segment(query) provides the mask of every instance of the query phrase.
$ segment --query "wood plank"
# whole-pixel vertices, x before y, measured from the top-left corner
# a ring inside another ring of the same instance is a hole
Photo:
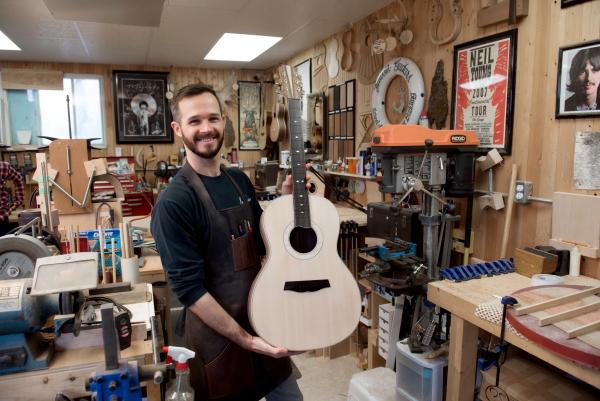
[[[543,326],[564,320],[569,319],[576,316],[587,313],[600,308],[600,300],[597,301],[580,307],[579,307],[566,311],[547,316],[539,319],[539,325]]]
[[[453,314],[451,319],[448,376],[448,391],[446,397],[447,401],[472,401],[474,396],[475,380],[476,369],[475,368],[475,361],[477,357],[478,328],[474,325]]]
[[[584,253],[585,248],[600,248],[600,197],[596,196],[562,192],[554,192],[553,197],[552,230],[552,239],[561,241],[566,243],[581,244],[582,255],[593,257]]]
[[[561,305],[565,303],[578,300],[594,294],[600,293],[600,286],[596,286],[591,288],[567,295],[523,307],[515,308],[515,311],[518,316],[525,314],[529,314],[538,311],[550,308],[556,306]]]
[[[568,338],[572,338],[585,335],[591,333],[595,331],[600,330],[600,320],[596,320],[598,321],[595,321],[579,327],[575,329],[569,330],[567,332]]]

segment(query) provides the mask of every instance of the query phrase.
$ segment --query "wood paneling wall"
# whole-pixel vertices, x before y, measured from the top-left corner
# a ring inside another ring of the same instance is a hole
[[[176,88],[180,88],[188,84],[201,82],[212,85],[219,92],[225,89],[224,84],[231,85],[239,80],[254,80],[255,75],[261,72],[250,70],[210,70],[194,68],[170,68],[139,65],[116,65],[72,63],[28,62],[13,62],[0,60],[0,68],[13,68],[35,70],[57,70],[69,74],[92,74],[102,76],[104,85],[104,117],[107,146],[105,150],[96,150],[92,152],[93,157],[111,156],[115,154],[115,147],[122,147],[122,155],[135,155],[142,145],[116,144],[115,123],[113,103],[112,76],[112,70],[153,71],[170,71],[169,82],[174,84]],[[168,160],[169,155],[177,153],[182,144],[181,140],[176,135],[173,144],[158,144],[153,147],[159,160]],[[238,115],[237,102],[235,101],[229,106],[225,105],[225,111],[233,123],[234,129],[237,135],[238,129]],[[238,158],[248,164],[254,164],[260,157],[260,151],[242,151],[238,153]],[[237,92],[231,88],[232,100],[237,96]],[[239,139],[236,135],[234,147],[238,147]],[[221,150],[226,155],[231,149],[225,149]]]
[[[600,1],[592,1],[564,9],[560,9],[560,1],[529,0],[529,15],[517,21],[518,30],[515,104],[512,155],[505,158],[505,163],[494,171],[494,190],[508,193],[511,164],[518,164],[518,179],[533,181],[533,195],[551,199],[553,192],[560,191],[599,195],[600,191],[581,191],[575,189],[573,178],[573,154],[576,131],[600,131],[600,119],[555,119],[555,98],[559,47],[599,39],[600,33]],[[445,74],[450,93],[452,85],[453,50],[455,45],[514,28],[505,22],[483,28],[477,27],[477,14],[481,0],[463,0],[462,31],[455,41],[442,46],[433,45],[428,38],[429,1],[403,0],[408,9],[410,28],[414,33],[414,40],[407,46],[400,45],[391,53],[385,53],[384,63],[398,56],[410,58],[420,67],[426,86],[425,109],[436,64],[439,59],[444,60]],[[510,233],[509,255],[513,248],[545,243],[550,237],[552,206],[548,204],[531,203],[524,205],[515,205]],[[499,257],[506,210],[497,211],[487,210],[475,210],[474,218],[475,240],[475,256],[490,260]],[[357,119],[355,125],[359,144],[364,133],[358,118],[361,114],[369,111],[372,87],[358,84],[357,88]],[[313,79],[313,91],[357,77],[355,72],[340,71],[339,76],[329,80],[325,70]],[[371,18],[387,18],[403,15],[397,2],[373,14]],[[305,50],[286,62],[294,65],[319,53],[316,47]],[[583,272],[600,278],[599,261],[585,260]],[[451,15],[446,14],[440,28],[440,37],[451,30]],[[487,188],[484,174],[479,174],[476,188]],[[356,34],[367,19],[352,23]],[[450,10],[450,0],[442,0],[445,10]],[[342,31],[336,35],[341,44]],[[449,117],[445,125],[449,129]]]
[[[508,192],[511,164],[516,163],[519,169],[518,178],[534,182],[533,195],[550,199],[553,192],[562,191],[599,195],[600,191],[580,191],[575,189],[573,178],[573,151],[576,130],[600,130],[600,119],[569,119],[555,120],[554,116],[558,54],[559,47],[600,38],[600,1],[592,1],[561,10],[559,0],[529,0],[529,15],[517,22],[518,31],[515,107],[513,131],[513,151],[501,167],[495,170],[494,187],[495,191]],[[426,84],[425,106],[437,60],[442,59],[445,65],[445,77],[451,90],[454,45],[514,28],[506,22],[482,28],[477,27],[477,13],[481,0],[463,0],[462,32],[454,42],[442,46],[433,45],[428,39],[429,1],[404,0],[409,13],[410,29],[415,33],[412,43],[406,46],[399,45],[394,52],[385,54],[384,63],[397,56],[409,57],[420,67]],[[100,156],[114,153],[115,140],[111,82],[111,69],[170,71],[172,81],[179,87],[188,83],[200,81],[220,87],[231,72],[181,68],[163,68],[144,66],[0,62],[1,67],[62,70],[66,73],[86,73],[103,75],[105,79],[106,130],[108,142],[108,150],[94,154]],[[531,202],[525,205],[516,205],[511,227],[509,248],[545,243],[551,235],[551,205]],[[475,240],[475,255],[485,259],[493,259],[499,257],[505,211],[476,210],[474,218]],[[359,119],[360,115],[370,110],[372,86],[357,86],[356,119],[357,147],[364,135]],[[313,91],[356,78],[356,63],[350,72],[340,71],[337,77],[329,79],[325,68],[313,79]],[[325,51],[320,43],[285,61],[293,65],[313,57],[313,69],[316,65],[316,56]],[[371,18],[388,18],[403,14],[397,2],[375,13]],[[155,148],[160,159],[177,152],[181,142],[176,139],[174,145],[157,145]],[[600,267],[597,261],[584,261],[583,271],[600,278]],[[239,152],[241,160],[251,164],[259,159],[259,152]],[[234,71],[236,79],[251,80],[256,73],[252,71]],[[451,16],[446,14],[439,29],[442,35],[451,29]],[[237,133],[237,107],[227,109]],[[356,34],[367,21],[363,19],[352,23]],[[485,177],[479,174],[477,188],[485,188]],[[444,8],[450,9],[450,0],[443,0]],[[341,44],[342,31],[336,35]],[[129,154],[128,146],[124,146],[124,153]]]

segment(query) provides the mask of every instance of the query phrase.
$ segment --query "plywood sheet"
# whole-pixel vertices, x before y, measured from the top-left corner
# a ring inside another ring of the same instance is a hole
[[[552,239],[581,244],[589,248],[600,248],[600,197],[595,196],[562,192],[555,192],[553,198],[552,227]]]

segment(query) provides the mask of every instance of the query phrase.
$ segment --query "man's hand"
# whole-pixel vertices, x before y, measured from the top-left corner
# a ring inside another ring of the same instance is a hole
[[[280,358],[289,356],[294,355],[301,354],[303,351],[290,351],[285,348],[281,347],[274,347],[265,342],[261,337],[251,336],[248,340],[244,347],[250,351],[262,354],[276,358]]]
[[[282,185],[281,192],[282,195],[292,194],[293,190],[292,177],[291,175],[287,175]],[[308,182],[311,176],[307,174],[305,180],[306,184],[306,188],[309,189],[311,185]],[[308,170],[311,166],[310,162],[308,164],[307,162],[306,167]]]

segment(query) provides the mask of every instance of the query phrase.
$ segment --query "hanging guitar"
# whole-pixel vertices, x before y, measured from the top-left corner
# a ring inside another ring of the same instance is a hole
[[[273,108],[273,114],[269,132],[269,135],[272,142],[276,142],[283,139],[285,136],[287,128],[286,125],[286,106],[281,98],[280,94],[276,94],[276,101]],[[276,86],[282,87],[280,86],[286,85],[285,78],[280,76],[276,74],[275,78]]]
[[[266,261],[251,287],[248,303],[249,319],[256,333],[271,345],[284,347],[290,350],[309,350],[333,345],[343,340],[353,332],[359,321],[361,306],[360,293],[355,279],[339,257],[337,250],[337,242],[339,230],[339,218],[335,207],[325,198],[309,195],[306,189],[306,174],[301,116],[300,86],[290,66],[279,67],[280,75],[287,76],[287,85],[282,88],[288,98],[290,143],[292,163],[293,194],[281,196],[272,202],[262,215],[260,226],[267,251]]]

